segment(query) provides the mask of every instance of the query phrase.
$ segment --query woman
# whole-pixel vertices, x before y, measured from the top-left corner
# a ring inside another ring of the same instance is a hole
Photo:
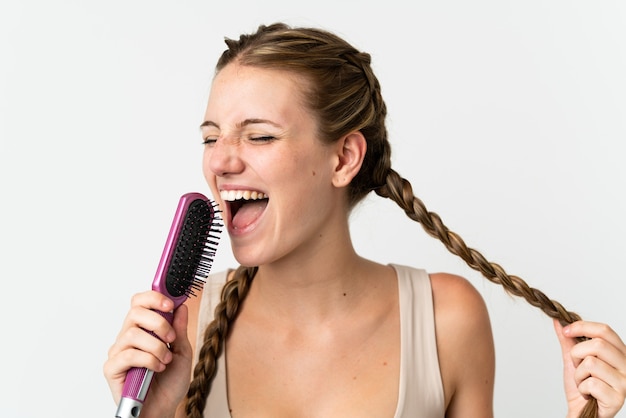
[[[276,25],[261,26],[257,33],[226,41],[228,48],[220,58],[201,129],[205,145],[203,170],[213,195],[220,201],[235,257],[243,267],[210,277],[201,298],[193,298],[176,311],[172,327],[151,309],[169,311],[173,304],[155,291],[137,294],[103,370],[115,399],[119,400],[126,372],[132,365],[158,371],[142,411],[142,417],[446,417],[493,417],[494,349],[487,310],[478,292],[463,278],[444,273],[432,274],[405,266],[379,264],[358,256],[351,243],[348,220],[351,209],[371,191],[394,200],[409,216],[485,276],[555,317],[555,328],[563,349],[565,389],[571,418],[579,415],[591,396],[598,401],[598,417],[614,417],[626,397],[626,346],[607,325],[578,321],[577,316],[483,258],[443,225],[412,193],[410,184],[390,168],[390,147],[385,126],[386,109],[368,54],[357,51],[343,40],[325,31]],[[153,330],[164,343],[144,332],[141,328]],[[585,336],[590,340],[576,344],[574,339]],[[192,363],[196,364],[189,384]]]

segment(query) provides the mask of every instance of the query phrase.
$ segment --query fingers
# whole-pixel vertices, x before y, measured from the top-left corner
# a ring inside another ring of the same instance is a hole
[[[120,351],[109,357],[104,366],[104,373],[107,378],[111,380],[125,379],[126,373],[131,367],[145,368],[159,372],[164,370],[167,362],[171,361],[171,354],[169,354],[169,359],[164,363],[156,357],[154,353],[134,348],[130,348],[125,350]]]
[[[135,294],[131,300],[131,307],[124,320],[122,327],[115,344],[111,348],[111,350],[123,350],[130,347],[134,347],[147,351],[151,351],[163,345],[162,342],[168,344],[175,340],[176,336],[175,330],[161,314],[156,311],[169,312],[173,307],[173,302],[162,294],[152,291]],[[154,334],[158,339],[154,338],[150,333]]]
[[[588,389],[585,391],[582,390],[588,386],[592,388],[598,387],[600,383],[617,392],[626,395],[626,387],[625,376],[611,365],[602,360],[597,357],[591,356],[586,356],[576,368],[574,375],[575,381],[582,393],[589,394],[594,394]]]
[[[614,417],[617,412],[620,411],[624,403],[625,398],[623,392],[618,391],[601,379],[594,377],[589,377],[582,382],[578,387],[579,392],[588,398],[590,396],[596,399],[599,409],[598,410],[598,417]]]
[[[155,334],[162,340],[167,343],[173,341],[175,337],[175,333],[170,325],[160,314],[154,311],[169,312],[172,310],[174,305],[172,301],[158,292],[152,291],[135,294],[131,300],[131,308],[125,319],[121,332],[124,332],[127,328],[134,327],[140,327]]]
[[[621,350],[599,337],[596,337],[590,340],[579,343],[571,349],[572,360],[577,366],[574,374],[574,378],[580,392],[586,395],[590,395],[596,398],[600,404],[614,408],[621,408],[626,397],[626,356],[622,355]]]
[[[176,330],[156,310],[167,312],[173,308],[173,302],[158,292],[150,291],[134,295],[131,300],[131,307],[123,323],[122,328],[113,345],[109,348],[107,361],[104,366],[104,373],[110,383],[124,381],[127,370],[132,367],[144,367],[158,372],[164,370],[166,365],[171,362],[173,357],[167,345],[176,339]]]
[[[591,339],[596,338],[601,338],[620,350],[621,354],[626,356],[626,346],[617,333],[609,326],[607,324],[587,321],[577,321],[565,327],[563,330],[564,335],[569,338],[586,337]]]
[[[168,298],[164,295],[158,292],[154,291],[149,291],[145,292],[138,293],[132,296],[131,301],[131,306],[142,306],[149,309],[154,309],[166,312],[172,310],[174,306],[173,301]]]
[[[593,356],[606,363],[626,377],[626,347],[618,335],[607,325],[603,324],[579,321],[564,328],[564,335],[571,337],[579,337],[584,336],[591,339],[577,344],[571,348],[570,353],[574,361],[578,364],[586,358]]]
[[[623,406],[626,395],[626,347],[620,337],[606,324],[583,321],[578,321],[563,328],[561,333],[557,332],[564,354],[564,361],[569,355],[570,363],[575,367],[573,378],[578,391],[585,396],[592,396],[598,401],[600,416],[611,416]],[[574,338],[585,337],[590,339],[574,344]],[[558,330],[556,323],[554,328]]]
[[[140,328],[135,327],[133,328],[129,328],[127,332],[120,336],[113,349],[111,350],[119,352],[127,350],[138,350],[142,352],[150,353],[154,357],[161,363],[166,364],[170,362],[172,357],[171,353],[167,344],[144,330]],[[146,364],[139,364],[136,366],[146,367]],[[153,370],[158,371],[160,370],[149,367]]]
[[[191,372],[193,353],[187,334],[188,316],[187,306],[183,305],[177,308],[167,319],[160,314],[172,312],[174,303],[159,292],[149,291],[133,295],[130,307],[116,340],[109,350],[108,357],[103,366],[103,372],[109,386],[115,402],[119,402],[126,380],[128,370],[134,367],[146,368],[157,372],[151,386],[150,392],[155,393],[149,404],[144,404],[143,411],[150,416],[165,416],[163,412],[173,410],[186,393]],[[173,322],[168,324],[168,319]]]

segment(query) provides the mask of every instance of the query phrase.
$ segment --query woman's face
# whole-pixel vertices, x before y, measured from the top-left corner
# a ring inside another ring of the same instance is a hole
[[[214,196],[219,201],[231,240],[234,255],[241,264],[248,266],[270,263],[298,254],[311,254],[311,250],[334,232],[330,229],[339,216],[347,217],[342,190],[333,186],[332,179],[337,164],[336,145],[323,143],[317,136],[317,123],[313,114],[303,105],[301,87],[305,81],[289,72],[252,67],[231,63],[222,69],[214,79],[202,128],[205,145],[203,172]]]

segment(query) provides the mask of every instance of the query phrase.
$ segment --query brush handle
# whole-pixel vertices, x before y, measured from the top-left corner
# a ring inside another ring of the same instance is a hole
[[[147,394],[155,372],[146,368],[132,367],[127,373],[122,393],[122,397],[119,403],[115,418],[135,418],[139,417],[145,398]],[[163,312],[154,310],[166,319],[171,324],[173,321],[173,312]],[[145,331],[157,338],[159,338],[152,331]]]
[[[217,238],[216,233],[220,232],[221,220],[216,214],[216,206],[205,196],[199,193],[188,193],[181,196],[152,285],[152,290],[161,293],[173,301],[174,305],[172,312],[167,313],[156,311],[172,325],[173,319],[173,311],[180,306],[188,297],[201,288],[209,272]],[[137,418],[140,414],[155,372],[145,368],[132,367],[128,371],[115,418]],[[158,338],[153,332],[145,331]]]

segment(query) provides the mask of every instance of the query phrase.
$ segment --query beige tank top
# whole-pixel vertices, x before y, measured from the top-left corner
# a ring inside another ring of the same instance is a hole
[[[405,266],[392,264],[398,279],[401,332],[401,364],[399,380],[399,395],[394,418],[445,418],[445,403],[436,344],[432,292],[429,276],[426,271]],[[212,319],[215,306],[219,303],[221,289],[227,279],[228,271],[210,275],[204,287],[198,319],[198,342],[195,352],[198,354],[205,328]],[[218,357],[217,372],[213,382],[204,413],[204,418],[231,418],[228,405],[226,371],[224,355]]]

